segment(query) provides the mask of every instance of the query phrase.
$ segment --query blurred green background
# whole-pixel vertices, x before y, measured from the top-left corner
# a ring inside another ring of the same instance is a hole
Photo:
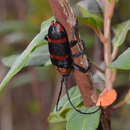
[[[48,130],[46,129],[55,130],[65,130],[65,123],[57,124],[48,124],[47,118],[49,114],[53,109],[56,100],[58,89],[55,87],[57,83],[58,76],[55,75],[55,69],[51,66],[47,66],[45,67],[26,67],[12,79],[7,86],[5,92],[0,101],[0,130]],[[40,30],[41,23],[45,20],[51,17],[52,15],[49,5],[48,0],[0,0],[0,81],[1,81],[9,69],[2,62],[3,57],[9,56],[13,54],[17,54],[21,53],[35,36]],[[94,33],[90,28],[87,28],[80,24],[79,24],[82,39],[87,40],[87,52],[88,56],[94,60],[97,64],[101,64],[103,60],[103,49],[102,45]],[[130,130],[130,118],[129,105],[126,104],[117,110],[113,112],[112,117],[112,130]],[[122,22],[130,18],[130,0],[120,0],[116,7],[115,12],[112,23],[115,24]],[[114,87],[118,88],[118,92],[120,95],[123,91],[124,95],[130,86],[130,76],[128,71],[120,71],[118,74],[117,80]],[[120,53],[124,51],[130,44],[130,33],[128,33],[125,43],[120,49]],[[74,4],[80,0],[71,0],[71,3],[76,13],[78,14]],[[95,71],[93,68],[93,75]]]

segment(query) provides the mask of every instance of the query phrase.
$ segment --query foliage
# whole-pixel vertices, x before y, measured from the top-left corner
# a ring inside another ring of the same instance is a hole
[[[126,21],[118,25],[117,24],[115,28],[114,26],[114,30],[113,28],[115,35],[115,36],[112,41],[114,47],[118,47],[123,44],[126,38],[126,36],[128,32],[130,29],[130,20],[129,20],[127,21]]]
[[[77,130],[81,128],[84,130],[96,130],[96,129],[98,126],[100,118],[100,111],[96,112],[97,113],[87,115],[83,115],[79,113],[72,109],[72,107],[69,103],[66,95],[62,97],[59,103],[59,108],[62,108],[58,111],[57,112],[54,108],[54,111],[50,114],[49,121],[52,123],[56,123],[66,121],[66,129],[69,130]],[[76,107],[82,111],[89,112],[95,111],[98,108],[96,107],[92,107],[88,108],[84,107],[82,102],[80,92],[77,86],[72,88],[71,88],[69,92],[69,93],[71,96],[71,100]]]
[[[29,56],[29,57],[26,64],[24,65],[27,66],[42,66],[47,63],[47,62],[49,59],[49,54],[47,45],[43,45],[45,46],[40,46],[38,47],[33,51],[32,52]],[[16,54],[18,55],[13,55],[3,58],[2,61],[6,66],[11,67],[16,60],[18,57],[19,59],[20,54]]]
[[[98,29],[100,29],[101,28],[103,24],[103,20],[101,16],[99,16],[96,14],[94,14],[90,12],[86,9],[80,6],[79,7],[79,8],[82,14],[82,15],[83,16],[78,18],[79,22],[86,23],[88,25],[90,25],[90,27],[94,27]]]
[[[111,68],[113,68],[126,70],[130,70],[130,48],[128,48],[124,53],[123,51],[123,55],[122,53],[114,62],[111,62],[113,63],[108,66]]]
[[[47,21],[43,24],[45,24],[44,29],[40,31],[40,32],[32,41],[24,51],[17,59],[12,66],[10,70],[3,80],[0,85],[0,89],[1,91],[4,87],[13,76],[17,73],[25,66],[30,55],[33,50],[34,50],[38,47],[47,43],[44,39],[44,38],[47,33],[50,23],[51,20],[52,22],[53,17],[52,19],[51,17],[49,21]]]
[[[67,121],[66,128],[68,130],[78,130],[82,128],[82,130],[96,130],[98,127],[100,119],[100,111],[97,112],[93,114],[89,115],[81,115],[81,114],[74,111],[70,111],[72,112],[68,113],[67,117]],[[83,107],[80,109],[83,111],[87,110],[85,111],[89,112],[93,111],[97,108],[93,107],[91,108],[86,110],[86,109],[87,108]]]
[[[29,66],[46,66],[50,64],[47,43],[44,39],[45,35],[46,35],[51,21],[55,19],[53,17],[41,23],[41,29],[40,31],[28,46],[22,53],[23,54],[17,54],[13,55],[3,58],[3,62],[6,66],[11,67],[9,71],[5,77],[0,84],[0,91],[2,91],[7,83],[23,68]],[[66,94],[65,96],[64,96],[60,99],[59,106],[61,109],[58,111],[54,110],[50,115],[48,120],[52,123],[66,122],[66,129],[69,130],[78,130],[82,128],[82,130],[96,130],[98,127],[100,119],[100,111],[90,115],[82,115],[73,110],[71,106],[68,101]],[[26,29],[24,28],[29,28],[27,29],[33,28],[32,25],[28,26],[28,25],[29,24],[18,21],[7,21],[3,23],[0,23],[0,33],[3,34],[8,33],[13,31],[14,33],[10,35],[10,34],[5,37],[6,40],[11,42],[11,38],[12,40],[13,38],[12,43],[15,42],[22,41],[24,38],[29,36],[28,34],[25,36],[26,33],[20,33]],[[89,26],[93,29],[101,31],[103,27],[103,18],[101,14],[92,12],[87,8],[83,7],[80,3],[78,6],[80,11],[82,14],[82,16],[78,16],[78,21],[85,24]],[[130,30],[130,20],[127,20],[127,21],[117,24],[113,26],[114,36],[112,40],[113,49],[114,48],[120,47],[124,43],[129,30]],[[129,48],[121,54],[118,58],[109,65],[109,67],[113,69],[130,70],[130,48]],[[69,94],[71,95],[71,100],[74,105],[79,109],[83,111],[87,111],[88,112],[93,111],[98,108],[96,107],[92,107],[88,108],[84,107],[78,86],[74,87],[69,90]],[[93,79],[94,79],[94,83],[104,83],[105,79],[105,78],[104,74],[103,74],[96,72]],[[20,75],[22,76],[17,79],[16,77],[16,80],[20,81],[19,83],[25,84],[32,81],[31,77],[30,79],[30,73],[28,76],[27,72],[25,75]],[[39,114],[39,107],[37,104],[33,103],[29,105],[29,107],[30,111],[34,112],[36,114],[32,108],[32,106],[33,106]],[[104,5],[100,2],[97,0],[97,2],[102,10],[104,9]],[[128,101],[127,103],[129,104],[128,100],[130,96],[129,92],[126,98],[124,99]],[[47,11],[47,9],[39,8],[39,6],[35,8],[37,9],[41,9],[42,11]],[[32,5],[36,4],[37,2],[33,0]],[[14,87],[20,86],[19,84],[15,84]],[[27,80],[23,81],[22,82],[23,77]],[[44,2],[40,4],[41,7],[42,5],[45,1]]]

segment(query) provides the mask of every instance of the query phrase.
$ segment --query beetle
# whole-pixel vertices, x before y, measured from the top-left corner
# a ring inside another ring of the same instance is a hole
[[[50,58],[53,65],[57,66],[57,70],[59,68],[63,68],[61,72],[60,73],[63,75],[65,75],[69,73],[70,71],[71,66],[72,62],[72,58],[70,56],[71,51],[70,53],[70,51],[68,39],[66,32],[63,26],[57,22],[55,24],[54,21],[52,21],[49,28],[47,36],[45,38],[48,42],[49,50],[50,54]],[[58,70],[60,71],[60,69]]]
[[[88,62],[88,68],[86,69],[78,65],[73,62],[73,58],[77,57],[83,54],[84,54],[85,50],[84,42],[82,41],[81,41],[83,48],[82,50],[77,53],[72,55],[71,53],[71,49],[70,48],[76,45],[78,41],[77,40],[73,40],[69,43],[67,34],[65,29],[57,20],[56,22],[52,21],[48,30],[48,33],[45,37],[45,38],[48,42],[48,46],[50,55],[50,57],[52,64],[56,66],[58,71],[59,71],[62,76],[61,83],[60,91],[59,94],[56,106],[56,111],[58,111],[58,104],[62,90],[63,82],[65,82],[66,92],[67,97],[69,101],[69,102],[74,109],[78,112],[82,114],[91,114],[97,112],[100,108],[92,112],[86,113],[88,112],[83,112],[77,109],[72,103],[70,99],[70,97],[68,91],[68,78],[70,73],[72,69],[73,68],[74,68],[84,73],[86,73],[90,68],[90,62]]]

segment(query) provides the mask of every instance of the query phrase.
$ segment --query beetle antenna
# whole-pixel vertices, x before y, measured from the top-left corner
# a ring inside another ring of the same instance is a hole
[[[98,107],[95,111],[91,112],[83,112],[76,108],[73,104],[70,98],[68,90],[68,77],[67,76],[63,78],[66,78],[63,80],[65,80],[66,94],[69,102],[75,111],[79,112],[81,114],[93,114],[99,111],[100,109],[100,107]]]

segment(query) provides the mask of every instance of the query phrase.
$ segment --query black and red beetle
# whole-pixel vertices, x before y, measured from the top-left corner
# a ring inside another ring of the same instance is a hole
[[[48,42],[49,50],[50,54],[50,58],[53,65],[57,66],[57,68],[64,68],[64,72],[61,72],[62,75],[67,75],[65,74],[69,73],[72,63],[72,58],[70,56],[71,54],[69,46],[68,38],[65,30],[63,26],[57,22],[55,24],[54,21],[52,21],[46,37],[46,39]]]
[[[90,62],[87,69],[84,68],[78,65],[73,62],[73,58],[77,57],[83,54],[84,54],[85,50],[84,42],[82,41],[83,48],[84,49],[79,52],[73,55],[72,56],[70,48],[76,45],[77,41],[76,40],[72,40],[71,43],[69,43],[67,34],[64,28],[60,23],[56,21],[57,22],[52,21],[49,28],[48,33],[45,38],[48,42],[48,44],[50,56],[51,61],[53,65],[55,65],[62,76],[61,82],[61,86],[57,102],[56,109],[57,111],[58,109],[58,104],[62,90],[63,82],[65,82],[66,92],[66,94],[70,103],[74,109],[78,112],[82,114],[91,114],[96,112],[100,109],[98,108],[96,111],[88,113],[84,112],[81,111],[76,108],[75,107],[72,103],[70,99],[70,97],[68,91],[68,78],[70,71],[74,68],[84,73],[86,73],[90,68]]]

